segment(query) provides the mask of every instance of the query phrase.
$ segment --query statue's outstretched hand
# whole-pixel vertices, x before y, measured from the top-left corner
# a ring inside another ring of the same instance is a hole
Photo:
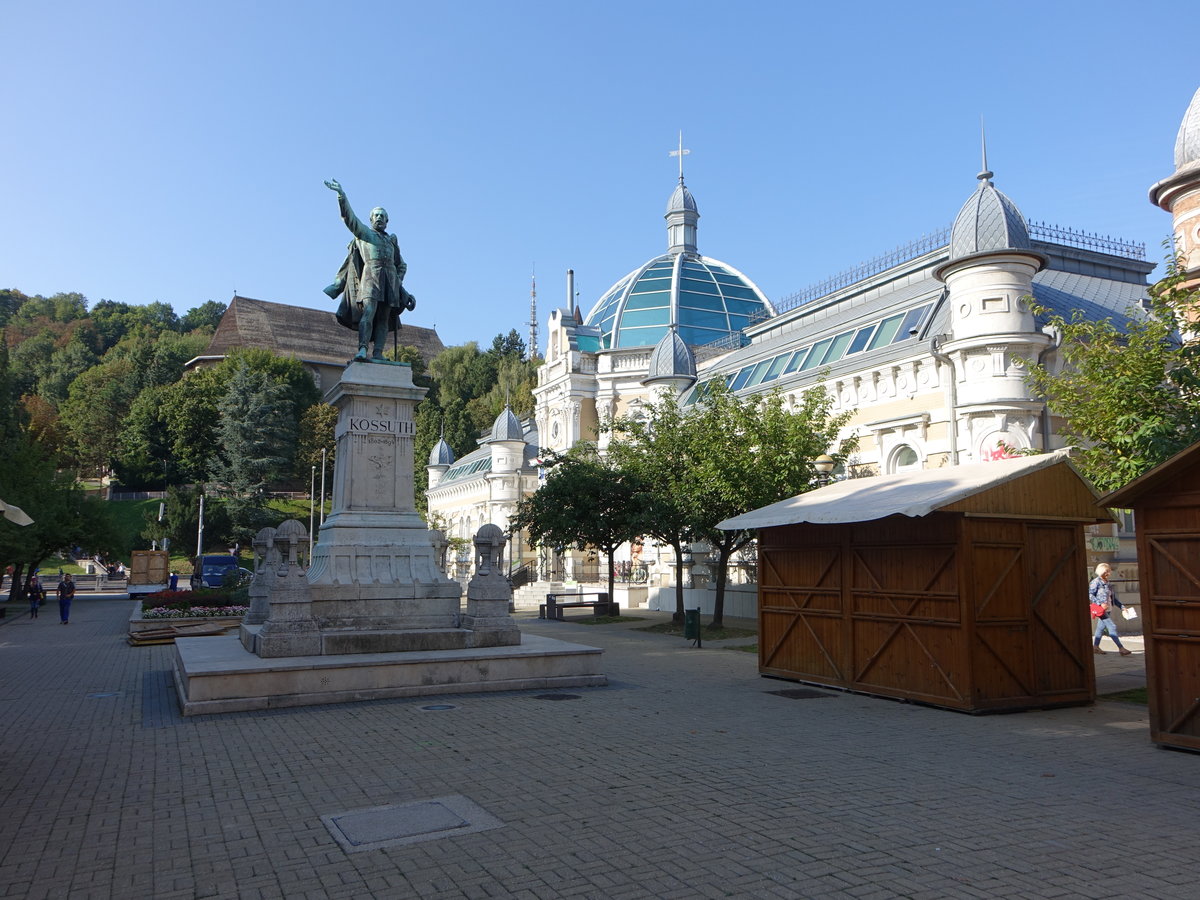
[[[328,188],[335,191],[341,196],[344,192],[339,182],[335,180],[325,180],[324,183]]]

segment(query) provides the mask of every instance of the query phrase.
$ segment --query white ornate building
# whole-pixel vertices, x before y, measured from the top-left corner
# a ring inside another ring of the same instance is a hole
[[[615,282],[584,315],[574,304],[570,282],[567,306],[549,314],[545,357],[536,388],[536,426],[525,425],[524,468],[509,482],[520,491],[535,490],[537,445],[562,451],[580,440],[595,440],[601,420],[628,413],[658,389],[678,390],[684,405],[694,403],[712,380],[721,379],[742,396],[779,389],[788,399],[823,383],[835,398],[836,409],[852,413],[846,431],[859,435],[858,474],[944,466],[998,458],[1013,449],[1062,447],[1055,412],[1031,392],[1024,379],[1030,361],[1059,365],[1058,336],[1028,309],[1026,297],[1057,314],[1120,319],[1143,304],[1154,263],[1147,261],[1144,246],[1027,221],[1016,204],[996,187],[985,160],[982,172],[950,228],[773,304],[745,274],[698,252],[698,205],[681,177],[667,204],[668,249]],[[1175,174],[1152,188],[1152,201],[1173,213],[1179,245],[1193,271],[1200,271],[1200,100],[1198,91],[1180,127]],[[508,500],[485,499],[480,478],[471,513],[454,492],[469,476],[462,465],[483,467],[490,448],[454,464],[430,494],[431,510],[505,525],[484,510],[503,511]],[[650,547],[650,604],[654,607],[656,583],[669,577],[666,559],[657,578]],[[727,614],[738,615],[736,599]]]

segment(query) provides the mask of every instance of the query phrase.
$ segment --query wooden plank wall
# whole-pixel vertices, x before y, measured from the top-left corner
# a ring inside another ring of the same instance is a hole
[[[822,526],[804,524],[765,529],[760,538],[760,672],[964,710],[979,711],[1090,702],[1094,689],[1083,587],[1076,582],[1083,549],[1082,525],[974,519],[944,512],[917,519],[897,516],[872,522]]]
[[[1200,751],[1200,504],[1191,484],[1184,480],[1176,490],[1157,492],[1143,499],[1148,505],[1135,507],[1142,591],[1142,611],[1152,740],[1161,745]],[[1188,472],[1189,479],[1196,480],[1200,473]]]

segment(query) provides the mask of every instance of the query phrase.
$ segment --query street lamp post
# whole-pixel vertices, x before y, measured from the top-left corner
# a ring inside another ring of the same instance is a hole
[[[835,460],[827,454],[822,454],[812,462],[817,473],[818,486],[824,486],[828,484],[832,481],[832,473],[836,465]]]
[[[321,492],[320,515],[320,525],[323,526],[325,516],[324,511],[325,485],[326,457],[326,448],[322,448],[321,459],[322,457],[321,470]]]
[[[313,548],[313,530],[315,506],[315,487],[316,467],[314,464],[311,468],[310,487],[310,514],[309,529],[310,539],[309,558],[311,559]]]

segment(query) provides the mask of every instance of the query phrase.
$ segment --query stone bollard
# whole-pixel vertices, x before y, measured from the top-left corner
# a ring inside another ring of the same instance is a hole
[[[311,597],[305,569],[300,563],[301,549],[307,549],[308,534],[303,525],[294,519],[281,523],[273,540],[281,552],[284,545],[287,549],[287,560],[272,574],[269,568],[266,572],[266,581],[268,589],[269,613],[258,634],[255,651],[262,658],[272,658],[321,655],[322,643],[317,624],[311,613]]]
[[[244,624],[263,624],[268,616],[269,608],[267,579],[278,570],[282,562],[281,554],[275,544],[277,530],[272,527],[265,527],[257,533],[252,543],[254,555],[254,578],[248,590],[250,601],[249,609],[243,620]]]
[[[481,527],[474,537],[476,556],[476,573],[467,585],[467,610],[462,619],[462,627],[471,632],[470,647],[518,646],[521,641],[520,631],[508,612],[513,590],[503,572],[505,533],[493,523]]]

